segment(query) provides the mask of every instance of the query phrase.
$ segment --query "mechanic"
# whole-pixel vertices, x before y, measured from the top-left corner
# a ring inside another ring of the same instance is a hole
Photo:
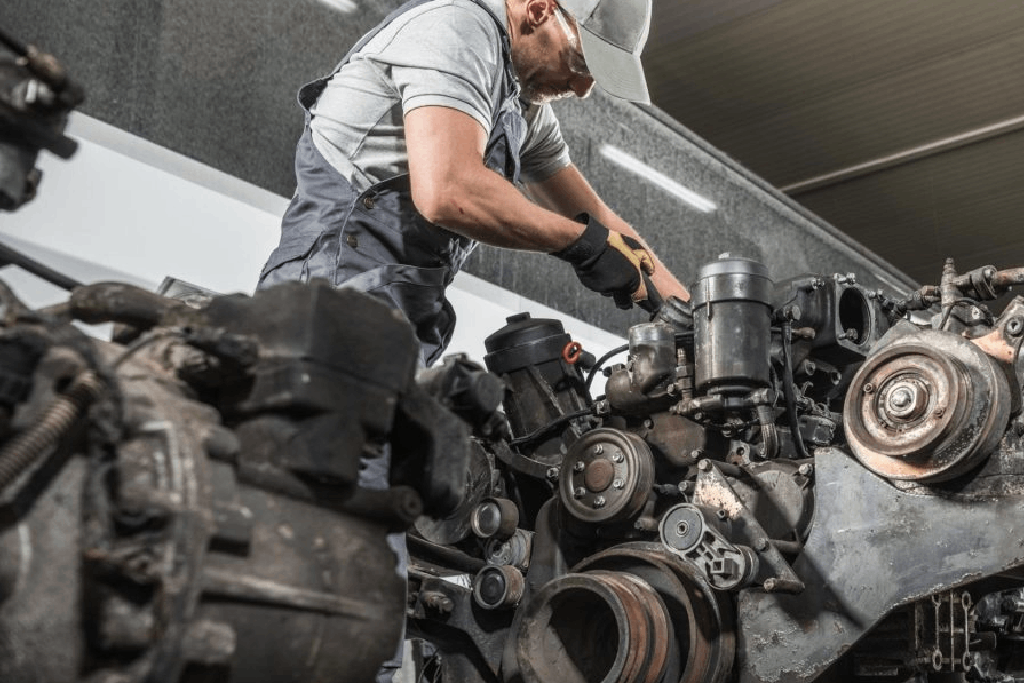
[[[260,274],[259,288],[286,281],[325,278],[335,286],[355,288],[376,295],[406,314],[421,344],[421,362],[428,366],[441,356],[455,327],[455,314],[444,294],[477,241],[495,246],[548,252],[572,265],[583,285],[613,298],[617,306],[650,305],[657,293],[689,300],[687,291],[641,242],[638,234],[606,206],[572,163],[549,102],[567,96],[587,97],[596,82],[616,97],[649,102],[639,55],[649,30],[652,0],[411,0],[396,10],[352,48],[332,73],[301,88],[298,98],[306,113],[306,125],[296,151],[297,190],[283,218],[281,240]],[[369,488],[388,487],[387,453],[362,461],[359,485]],[[408,558],[403,534],[388,537],[399,559],[397,572],[406,575]],[[380,683],[390,682],[401,663],[401,652],[378,673]]]
[[[612,95],[645,103],[650,102],[639,56],[648,34],[652,0],[412,0],[398,9],[360,40],[330,75],[304,86],[298,94],[307,122],[296,153],[297,190],[283,218],[281,240],[260,274],[260,286],[318,277],[375,294],[405,313],[421,342],[421,361],[428,366],[440,357],[452,334],[456,317],[444,293],[477,241],[501,247],[548,252],[572,264],[583,285],[612,298],[620,308],[649,303],[656,293],[688,300],[687,291],[642,243],[638,233],[604,204],[571,161],[549,102],[567,96],[587,97],[595,82]],[[652,281],[657,291],[648,296],[646,284]]]

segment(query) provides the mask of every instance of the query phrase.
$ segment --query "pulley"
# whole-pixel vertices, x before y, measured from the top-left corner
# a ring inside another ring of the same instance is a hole
[[[586,523],[607,523],[625,520],[639,513],[644,507],[654,481],[654,463],[649,447],[641,438],[633,434],[609,428],[591,430],[575,443],[563,461],[559,479],[560,496],[563,504],[573,517]]]
[[[926,483],[945,481],[971,469],[993,450],[1000,440],[1009,415],[1011,402],[1008,381],[993,360],[971,343],[949,333],[926,330],[901,337],[879,350],[868,359],[853,378],[847,397],[844,413],[848,441],[855,455],[868,469],[885,478]]]

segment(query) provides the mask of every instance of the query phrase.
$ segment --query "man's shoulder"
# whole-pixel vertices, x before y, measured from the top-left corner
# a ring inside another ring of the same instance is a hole
[[[485,29],[489,32],[497,32],[497,26],[495,21],[497,8],[492,0],[481,0],[477,2],[473,0],[431,0],[412,8],[400,17],[399,21],[414,23],[449,21],[457,21],[475,24]]]

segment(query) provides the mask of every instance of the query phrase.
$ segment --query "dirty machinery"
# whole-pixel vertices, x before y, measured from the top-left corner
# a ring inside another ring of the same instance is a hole
[[[508,435],[495,428],[474,440],[464,502],[446,520],[421,520],[412,536],[410,626],[420,639],[426,680],[544,683],[799,683],[813,681],[1024,681],[1024,461],[1020,351],[1024,334],[1024,298],[1015,298],[997,318],[986,305],[1024,280],[1024,271],[987,267],[959,275],[948,261],[938,286],[925,286],[903,301],[866,289],[852,275],[808,276],[775,283],[756,261],[725,255],[701,270],[690,305],[672,299],[651,322],[631,327],[625,363],[607,367],[604,396],[590,396],[591,382],[605,360],[588,359],[558,321],[517,316],[487,340],[486,369],[504,379]],[[434,372],[469,387],[483,379],[484,368],[453,357]]]

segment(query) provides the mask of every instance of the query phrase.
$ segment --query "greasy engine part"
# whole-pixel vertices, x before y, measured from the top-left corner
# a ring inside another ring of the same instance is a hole
[[[68,365],[60,352],[71,338],[90,372],[106,378],[90,410],[46,429],[64,437],[46,441],[28,470],[0,492],[0,679],[6,683],[96,681],[179,683],[214,680],[265,682],[281,680],[366,681],[393,654],[405,610],[405,586],[385,537],[389,531],[407,527],[423,508],[420,497],[407,486],[371,491],[356,486],[360,456],[390,447],[396,461],[406,457],[392,436],[402,414],[427,400],[413,379],[418,347],[407,324],[373,298],[324,286],[291,284],[250,296],[215,297],[184,326],[152,327],[128,347],[85,340],[68,324],[31,311],[5,319],[4,336],[44,322],[52,344],[32,378],[33,391],[15,416],[9,447],[47,421],[47,407],[67,387]],[[466,429],[454,444],[449,429],[430,435],[438,449],[421,444],[409,455],[416,463],[445,452],[431,467],[465,470],[458,445],[468,441]],[[328,462],[307,439],[314,436],[337,447]],[[338,305],[345,313],[349,329],[328,315]],[[101,308],[117,320],[118,308],[107,300]]]
[[[629,333],[630,367],[614,370],[609,376],[605,390],[610,409],[620,414],[649,414],[665,410],[675,400],[669,387],[677,378],[677,368],[680,359],[677,351],[674,331],[671,326],[659,322],[632,326]]]
[[[716,509],[685,503],[674,506],[662,517],[660,533],[663,543],[668,550],[679,555],[689,564],[697,568],[715,589],[725,591],[734,590],[751,585],[757,577],[759,566],[758,557],[750,547],[732,544],[712,520],[717,518],[721,521],[728,520],[728,514],[721,508]]]
[[[637,516],[646,503],[654,480],[654,462],[648,445],[635,434],[607,428],[593,429],[574,444],[563,461],[559,477],[559,493],[561,502],[570,515],[583,522],[591,524],[603,524],[619,522]]]
[[[533,459],[549,467],[559,465],[566,446],[581,435],[581,428],[570,419],[589,407],[579,366],[579,350],[565,331],[560,321],[547,319],[531,319],[528,312],[508,317],[506,326],[486,338],[485,345],[488,352],[485,361],[488,370],[502,377],[507,385],[505,407],[514,438],[530,445]],[[535,476],[545,476],[544,469],[525,472]]]
[[[661,679],[670,658],[678,659],[675,640],[666,606],[653,587],[636,575],[618,572],[589,571],[582,573],[571,573],[548,582],[527,604],[516,637],[518,662],[525,683],[542,683],[559,680],[569,683],[655,683]]]
[[[866,467],[885,478],[926,482],[936,482],[950,479],[971,469],[993,450],[1003,435],[1011,406],[1010,389],[1004,373],[993,360],[975,345],[959,337],[930,330],[920,331],[907,324],[893,329],[853,378],[845,407],[844,420],[851,449]]]
[[[770,386],[770,360],[772,283],[764,266],[752,260],[723,254],[718,260],[701,268],[698,280],[693,289],[693,304],[696,389],[700,392],[718,395],[745,395],[755,388]]]

